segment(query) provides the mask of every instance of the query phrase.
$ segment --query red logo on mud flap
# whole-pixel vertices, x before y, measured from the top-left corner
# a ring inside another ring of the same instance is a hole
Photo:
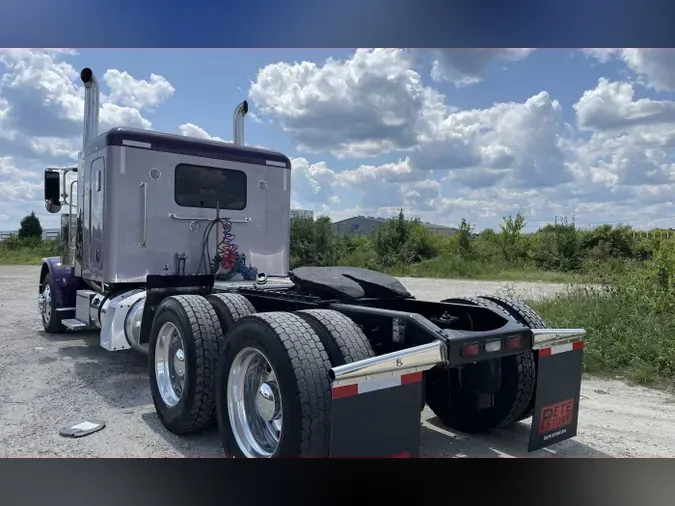
[[[542,434],[550,432],[570,424],[572,423],[574,414],[574,399],[573,398],[554,404],[543,407],[541,411],[539,429],[539,433]]]

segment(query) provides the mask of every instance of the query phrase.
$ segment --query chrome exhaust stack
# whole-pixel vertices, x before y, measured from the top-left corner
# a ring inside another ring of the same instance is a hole
[[[233,143],[237,145],[244,145],[245,141],[245,125],[244,118],[248,112],[249,109],[248,102],[245,100],[235,108],[233,119]]]
[[[93,72],[90,68],[85,68],[80,72],[80,77],[85,87],[84,127],[82,152],[84,153],[87,145],[90,141],[98,136],[100,100],[100,92],[97,79]]]

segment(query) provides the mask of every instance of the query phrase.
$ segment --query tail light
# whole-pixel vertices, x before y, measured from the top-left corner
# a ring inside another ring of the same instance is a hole
[[[518,348],[522,347],[523,341],[522,336],[518,335],[515,335],[508,338],[507,337],[506,343],[506,347],[510,349]]]
[[[467,343],[462,346],[461,351],[461,355],[464,357],[468,357],[477,356],[480,352],[480,345],[477,343]]]

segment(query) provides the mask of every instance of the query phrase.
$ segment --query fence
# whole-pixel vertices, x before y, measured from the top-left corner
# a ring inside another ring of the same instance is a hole
[[[60,234],[60,229],[43,229],[42,238],[43,240],[54,239],[58,238]],[[12,235],[17,235],[19,230],[6,230],[4,231],[0,231],[0,241],[4,240],[8,238]]]

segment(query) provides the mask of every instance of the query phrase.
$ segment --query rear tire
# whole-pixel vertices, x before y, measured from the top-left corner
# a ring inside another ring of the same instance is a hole
[[[218,317],[208,301],[199,295],[180,295],[165,298],[156,310],[149,338],[149,367],[151,392],[156,411],[161,422],[167,430],[177,435],[200,431],[209,427],[215,422],[215,387],[219,348],[219,338],[222,334]]]
[[[218,294],[211,294],[206,297],[217,315],[222,329],[222,336],[225,337],[234,323],[241,318],[249,314],[256,313],[255,309],[248,299],[242,295],[233,293],[220,293]]]
[[[320,338],[325,347],[332,365],[334,367],[370,358],[376,355],[369,341],[363,332],[353,320],[338,311],[330,310],[316,309],[312,310],[301,310],[294,313],[307,321],[312,327]],[[420,412],[424,409],[426,402],[423,394],[421,401]],[[426,372],[422,381],[426,382]]]
[[[331,388],[327,372],[331,366],[328,355],[319,337],[307,321],[296,314],[281,312],[266,312],[245,316],[234,324],[229,333],[221,357],[217,388],[217,417],[222,444],[227,455],[235,457],[328,457],[330,448],[330,416]],[[267,402],[273,407],[265,412],[260,405]],[[253,363],[262,364],[260,377]],[[246,383],[237,378],[248,378]]]
[[[486,409],[478,409],[475,404],[475,394],[462,385],[460,368],[449,369],[436,367],[429,371],[427,378],[426,403],[446,426],[468,433],[480,433],[507,426],[519,420],[528,407],[533,396],[536,374],[536,368],[533,353],[529,351],[518,355],[505,357],[501,359],[502,377],[501,389],[494,394],[494,405]],[[446,299],[442,301],[483,306],[507,317],[512,318],[502,307],[491,301],[481,298],[467,298]]]
[[[50,334],[55,334],[64,332],[65,328],[62,323],[63,318],[57,308],[55,298],[54,283],[51,274],[47,274],[42,283],[41,288],[41,295],[44,299],[41,310],[41,318],[44,330]]]
[[[305,320],[317,334],[325,348],[333,367],[374,357],[375,354],[367,338],[361,329],[349,318],[338,311],[318,309],[301,310],[294,313]]]
[[[480,299],[489,301],[500,306],[505,311],[516,321],[532,329],[543,329],[548,327],[545,321],[533,309],[523,302],[494,296],[481,296]],[[519,421],[530,417],[534,412],[534,403],[535,397],[533,394],[528,405],[524,412],[516,419]],[[538,356],[533,353],[533,357],[536,369],[538,366]],[[534,388],[536,388],[536,377],[535,384]]]

